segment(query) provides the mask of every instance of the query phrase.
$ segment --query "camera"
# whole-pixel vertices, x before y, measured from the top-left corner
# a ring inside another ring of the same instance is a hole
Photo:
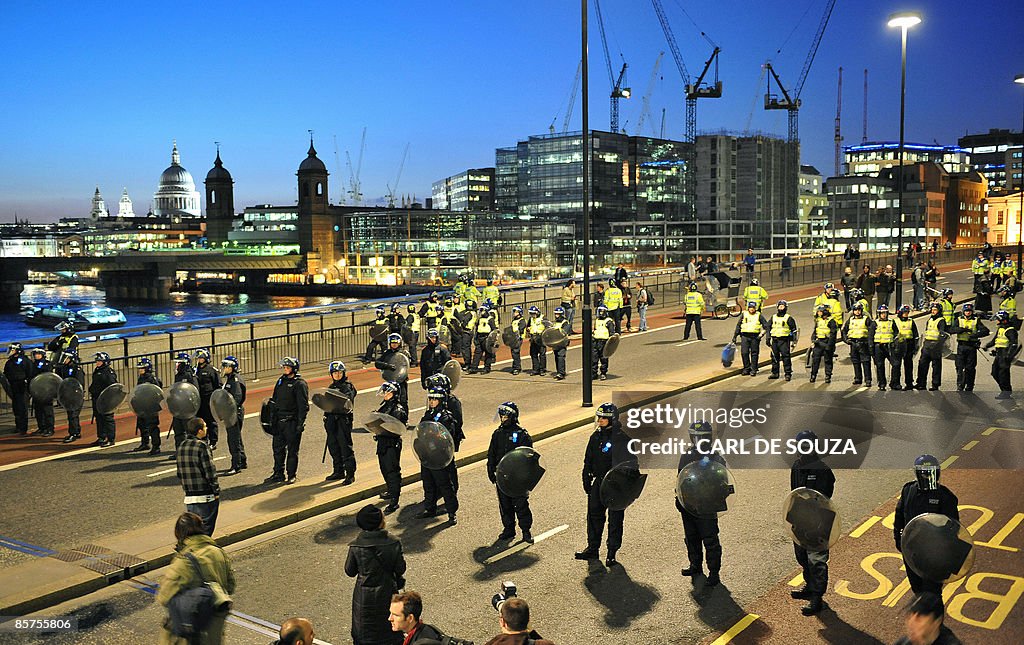
[[[517,587],[515,583],[511,581],[502,581],[500,585],[500,591],[492,597],[491,602],[492,606],[496,611],[500,611],[502,604],[509,599],[517,596]]]

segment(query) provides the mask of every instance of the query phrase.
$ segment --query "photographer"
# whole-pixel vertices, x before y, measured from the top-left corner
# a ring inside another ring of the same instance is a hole
[[[525,600],[517,597],[512,597],[498,605],[501,634],[488,641],[485,645],[555,645],[552,641],[544,640],[534,631],[529,629],[529,607]]]
[[[444,637],[443,633],[432,625],[427,624],[420,619],[423,609],[422,597],[416,591],[409,591],[393,595],[391,600],[389,620],[393,631],[405,634],[403,645],[411,645],[415,643],[422,643],[432,639],[439,641]]]

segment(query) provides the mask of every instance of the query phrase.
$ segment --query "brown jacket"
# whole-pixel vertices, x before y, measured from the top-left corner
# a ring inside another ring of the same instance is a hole
[[[187,552],[192,553],[198,561],[205,580],[218,582],[228,595],[235,592],[235,581],[230,561],[227,556],[211,537],[203,535],[194,535],[186,538],[183,545],[168,567],[156,595],[156,601],[165,607],[179,591],[197,586],[201,583],[191,562],[183,555]],[[196,643],[203,645],[218,645],[223,642],[226,613],[219,612],[213,616],[210,624]],[[173,636],[165,624],[161,637],[160,643],[170,645],[184,645],[188,643],[187,639]]]
[[[521,634],[502,634],[495,637],[488,641],[485,645],[524,645],[529,638],[528,634],[519,633]],[[555,645],[553,642],[545,639],[535,639],[533,642],[537,645]]]

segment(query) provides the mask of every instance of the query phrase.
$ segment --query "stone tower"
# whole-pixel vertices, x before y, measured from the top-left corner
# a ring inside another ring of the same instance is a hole
[[[324,163],[317,156],[311,137],[307,158],[300,165],[297,172],[298,182],[298,224],[300,252],[306,257],[307,274],[316,274],[335,262],[333,223],[328,206],[328,172]]]
[[[209,171],[204,182],[206,191],[206,235],[211,246],[215,243],[219,246],[228,241],[228,233],[231,229],[234,216],[233,195],[233,180],[230,173],[223,165],[218,149],[213,168]]]

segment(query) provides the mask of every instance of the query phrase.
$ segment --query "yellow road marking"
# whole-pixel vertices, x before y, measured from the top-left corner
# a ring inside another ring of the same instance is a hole
[[[712,642],[712,645],[725,645],[731,642],[731,640],[749,626],[750,624],[759,619],[760,615],[748,614],[742,618],[727,631]]]
[[[872,516],[854,530],[848,535],[852,538],[858,538],[865,533],[875,524],[883,518],[876,516]]]
[[[945,461],[941,463],[940,467],[942,470],[946,469],[954,462],[958,459],[958,455],[952,455],[945,460]]]
[[[972,440],[963,446],[962,450],[965,451],[969,451],[979,443],[979,441],[977,440]]]
[[[802,573],[799,573],[788,583],[790,586],[797,587],[804,583],[804,579]]]

